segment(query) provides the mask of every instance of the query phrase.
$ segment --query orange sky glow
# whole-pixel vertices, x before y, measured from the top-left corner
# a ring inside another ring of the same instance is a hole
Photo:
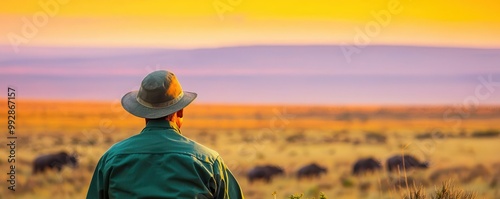
[[[102,1],[92,0],[48,0],[32,1],[4,0],[0,9],[1,36],[0,44],[24,46],[71,46],[195,48],[246,45],[273,44],[298,45],[303,44],[328,44],[401,45],[469,47],[482,48],[500,48],[500,2],[481,0],[473,2],[445,0],[441,1],[421,0],[382,0],[362,1],[356,0],[312,1],[282,0],[269,1],[257,0],[168,0],[151,0],[147,1],[113,0]]]

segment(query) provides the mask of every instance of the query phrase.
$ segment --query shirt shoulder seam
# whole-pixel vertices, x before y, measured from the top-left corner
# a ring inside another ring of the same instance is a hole
[[[117,156],[123,155],[142,154],[175,154],[192,157],[195,158],[200,161],[208,163],[213,164],[219,159],[220,155],[218,153],[217,156],[209,157],[211,156],[205,156],[208,157],[208,161],[193,154],[185,152],[184,153],[180,152],[142,152],[144,153],[138,152],[133,152],[131,153],[121,153],[110,155],[106,158],[106,162],[113,158]]]

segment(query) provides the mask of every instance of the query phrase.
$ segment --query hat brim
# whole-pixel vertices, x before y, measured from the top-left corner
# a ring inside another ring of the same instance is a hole
[[[197,96],[197,94],[192,92],[188,92],[184,91],[183,97],[176,103],[169,106],[163,107],[153,108],[147,107],[139,103],[137,100],[138,91],[131,91],[123,96],[121,100],[122,107],[127,111],[133,115],[142,118],[154,119],[164,117],[176,112],[184,108],[190,104]]]

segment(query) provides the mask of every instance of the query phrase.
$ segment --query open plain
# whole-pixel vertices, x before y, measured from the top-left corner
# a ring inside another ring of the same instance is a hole
[[[329,198],[401,198],[413,184],[431,192],[444,181],[450,180],[465,190],[473,191],[481,198],[500,198],[500,135],[500,107],[388,106],[302,106],[280,105],[221,105],[195,104],[186,109],[182,134],[219,152],[239,181],[247,198],[254,199],[274,198],[287,198],[292,194],[303,194],[305,198],[318,198],[321,192]],[[100,157],[112,144],[140,132],[144,125],[144,121],[125,112],[117,102],[33,101],[19,101],[17,103],[16,122],[16,192],[10,191],[6,180],[9,176],[2,172],[0,198],[84,198],[95,166]],[[61,172],[49,171],[42,174],[33,174],[32,163],[37,156],[61,151],[77,152],[80,165],[76,168],[64,167]],[[404,153],[411,154],[421,161],[429,161],[429,168],[389,173],[385,169],[385,160],[391,156]],[[271,163],[284,169],[284,175],[274,176],[269,183],[257,180],[251,184],[247,179],[247,172],[254,167]],[[382,162],[383,170],[359,176],[352,175],[352,167],[356,159],[372,157]],[[329,172],[317,178],[296,179],[296,171],[308,163],[316,163],[327,168]],[[8,171],[10,164],[7,160],[8,154],[6,139],[2,138],[3,148],[0,152],[0,171]],[[0,117],[6,120],[7,111],[0,111]],[[7,122],[0,122],[0,128],[7,129]],[[6,101],[1,101],[0,106],[6,107]],[[9,136],[5,130],[3,136]]]

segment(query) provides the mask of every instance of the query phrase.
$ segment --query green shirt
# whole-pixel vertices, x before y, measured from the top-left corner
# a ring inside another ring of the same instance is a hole
[[[195,198],[234,199],[245,198],[236,180],[224,163],[218,153],[183,136],[175,125],[167,121],[151,120],[146,126],[141,133],[124,140],[115,144],[102,156],[97,165],[87,194],[87,199],[124,199],[155,198],[190,199]]]

